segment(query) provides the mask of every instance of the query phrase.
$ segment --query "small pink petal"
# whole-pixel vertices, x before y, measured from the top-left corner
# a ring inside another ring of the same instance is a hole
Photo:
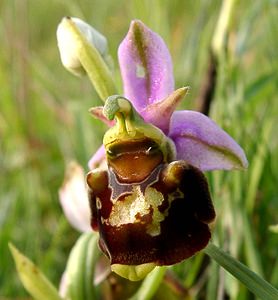
[[[162,38],[157,34],[151,30],[139,20],[132,21],[127,35],[119,46],[118,53],[119,62],[124,86],[124,96],[131,100],[132,103],[139,112],[148,105],[165,98],[174,90],[174,83],[173,70],[171,58],[169,51]]]
[[[93,117],[98,119],[100,120],[108,126],[111,127],[115,124],[115,120],[111,121],[106,118],[103,113],[103,106],[97,106],[99,107],[94,107],[90,108],[89,112],[91,113]]]
[[[190,164],[204,171],[216,169],[240,169],[248,167],[248,162],[244,152],[240,146],[223,130],[209,118],[199,112],[191,111],[176,111],[172,116],[170,124],[169,137],[175,142],[177,153],[177,159],[184,160]]]
[[[102,145],[91,158],[88,163],[88,166],[90,170],[91,170],[102,167],[105,168],[106,168],[106,161],[105,150],[104,145]]]
[[[82,232],[90,232],[91,230],[90,222],[91,216],[86,187],[85,182],[85,175],[83,170],[81,166],[74,162],[71,162],[67,168],[65,177],[64,182],[62,186],[59,190],[59,199],[65,215],[72,226],[76,229]]]
[[[151,123],[162,130],[165,134],[168,134],[170,119],[172,115],[176,108],[188,91],[189,87],[185,87],[177,89],[173,92],[167,97],[164,99],[149,105],[141,112],[141,116],[143,117],[145,121]]]

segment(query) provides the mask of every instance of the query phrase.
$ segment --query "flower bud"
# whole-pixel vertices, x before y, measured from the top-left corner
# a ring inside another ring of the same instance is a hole
[[[82,75],[86,73],[86,72],[80,61],[78,50],[79,45],[76,40],[76,36],[74,35],[72,30],[70,26],[70,22],[72,22],[80,32],[90,45],[95,47],[98,51],[102,57],[108,57],[107,51],[108,51],[107,45],[107,41],[105,37],[91,26],[80,19],[74,18],[65,17],[58,26],[57,31],[57,36],[58,46],[60,53],[61,60],[65,68],[71,72],[76,75]]]
[[[115,93],[116,89],[112,75],[105,59],[107,58],[107,45],[106,40],[103,36],[90,26],[81,20],[75,18],[65,17],[59,25],[57,31],[57,37],[60,54],[63,65],[71,72],[77,75],[80,75],[86,73],[91,81],[101,99],[104,101],[108,96]]]

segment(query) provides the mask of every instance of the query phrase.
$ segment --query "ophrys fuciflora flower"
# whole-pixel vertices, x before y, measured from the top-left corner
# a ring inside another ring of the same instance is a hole
[[[91,109],[92,114],[112,126],[106,133],[103,140],[103,145],[92,158],[89,165],[92,170],[87,177],[93,229],[100,232],[99,244],[101,249],[110,260],[112,270],[121,275],[132,280],[141,279],[156,266],[175,264],[195,254],[206,246],[211,236],[210,225],[216,217],[206,179],[202,172],[215,169],[239,169],[248,166],[245,154],[239,145],[210,119],[203,114],[193,111],[174,111],[189,88],[185,87],[175,90],[171,58],[168,50],[163,40],[140,21],[133,21],[127,35],[119,47],[119,62],[123,80],[124,96],[109,96],[104,106]],[[105,162],[106,167],[99,167]]]

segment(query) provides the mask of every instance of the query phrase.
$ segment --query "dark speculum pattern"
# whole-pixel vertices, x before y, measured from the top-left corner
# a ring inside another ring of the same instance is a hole
[[[104,253],[109,257],[112,264],[137,265],[152,262],[158,265],[169,265],[177,263],[191,256],[206,246],[211,236],[208,224],[214,220],[215,214],[205,177],[199,170],[183,161],[176,161],[169,164],[159,164],[150,175],[141,182],[130,184],[119,182],[111,167],[100,176],[95,174],[87,180],[90,187],[90,201],[92,212],[92,224],[94,229],[100,231],[100,246]],[[94,180],[94,176],[103,180],[101,184]],[[97,184],[98,188],[93,187]]]

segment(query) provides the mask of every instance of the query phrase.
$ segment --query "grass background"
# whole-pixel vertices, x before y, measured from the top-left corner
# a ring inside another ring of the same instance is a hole
[[[60,208],[57,191],[62,182],[66,163],[73,159],[77,160],[86,168],[88,160],[101,143],[105,127],[89,115],[88,108],[101,103],[87,78],[79,79],[68,73],[61,65],[56,43],[56,28],[62,17],[67,15],[79,17],[87,21],[108,38],[110,51],[115,63],[115,80],[120,88],[121,84],[117,60],[117,47],[127,32],[130,20],[136,18],[140,19],[164,38],[172,54],[177,88],[188,84],[192,89],[180,108],[193,109],[207,66],[209,49],[222,1],[215,0],[205,1],[182,0],[122,1],[85,0],[79,1],[43,0],[1,0],[0,5],[0,192],[0,299],[26,299],[27,295],[20,283],[7,244],[10,240],[24,253],[38,264],[48,277],[58,286],[70,250],[79,234],[69,226]],[[277,127],[278,105],[278,61],[277,57],[278,35],[278,1],[273,0],[237,1],[227,41],[227,51],[220,59],[216,91],[211,110],[211,117],[236,139],[245,150],[249,161],[249,169],[244,172],[230,172],[216,171],[207,174],[218,216],[213,235],[214,241],[278,288],[278,234],[269,230],[269,226],[278,223],[278,142]],[[194,299],[224,299],[224,293],[231,299],[253,299],[246,289],[213,262],[208,262],[202,253],[173,268],[185,288],[189,290]]]

